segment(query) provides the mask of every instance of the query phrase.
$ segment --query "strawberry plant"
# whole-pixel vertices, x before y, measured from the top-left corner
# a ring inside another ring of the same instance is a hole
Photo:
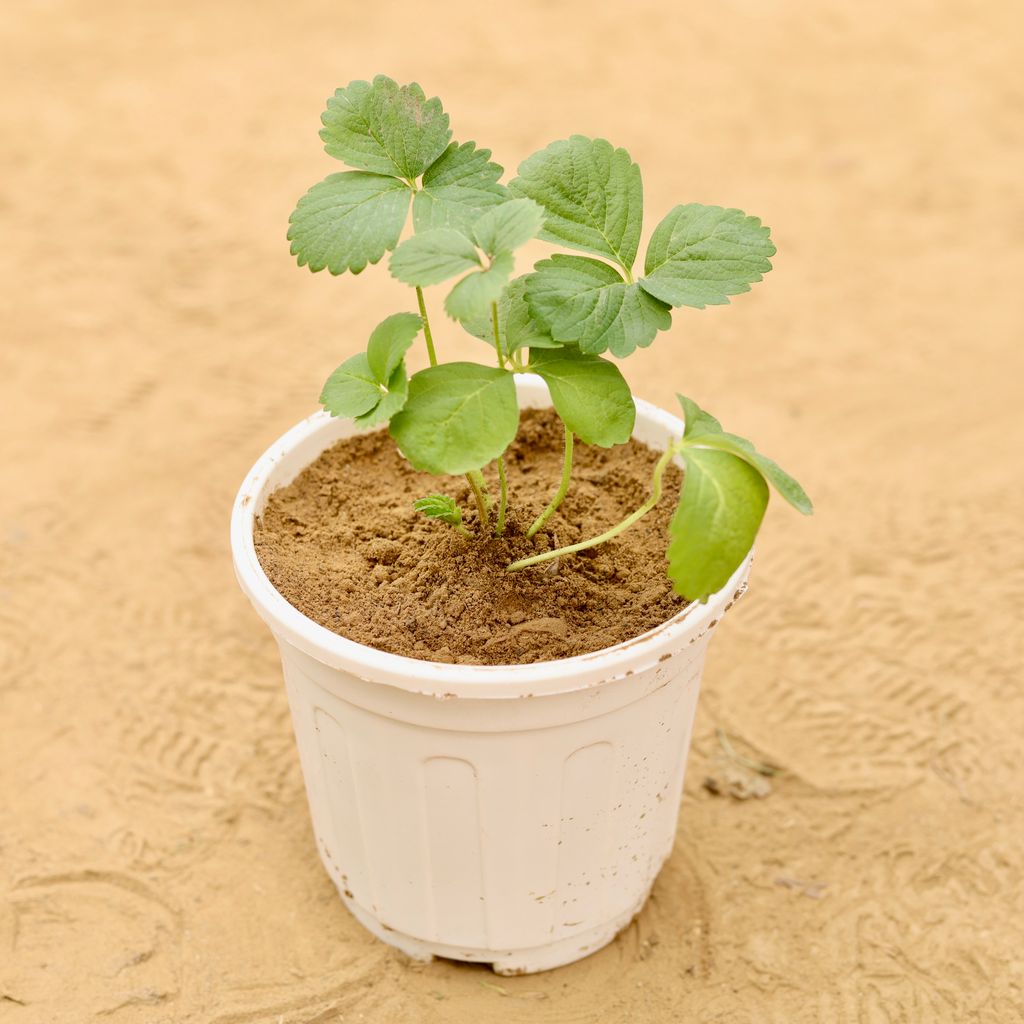
[[[504,454],[518,431],[519,417],[514,375],[530,371],[544,378],[565,432],[563,474],[557,491],[525,533],[532,538],[557,510],[572,485],[573,440],[609,448],[630,440],[636,412],[630,388],[615,362],[650,344],[671,325],[673,309],[723,304],[761,280],[775,251],[767,226],[738,210],[690,203],[673,207],[654,228],[638,271],[643,215],[641,172],[625,150],[578,134],[552,144],[525,160],[507,187],[499,182],[504,170],[473,142],[455,142],[440,101],[383,76],[339,88],[326,105],[320,134],[327,152],[353,169],[330,175],[301,197],[290,219],[291,252],[310,270],[357,274],[389,253],[390,273],[415,291],[416,310],[389,315],[372,331],[365,351],[345,361],[330,376],[319,399],[327,411],[367,427],[386,423],[401,452],[415,468],[435,475],[465,475],[476,506],[475,531],[504,533],[510,500]],[[680,595],[701,602],[724,585],[751,548],[768,503],[769,485],[798,510],[809,515],[812,504],[797,481],[689,399],[680,396],[685,429],[656,462],[648,499],[622,521],[594,538],[511,562],[507,569],[517,571],[603,543],[627,530],[660,501],[665,468],[676,457],[685,465],[684,481],[667,540],[668,575]],[[423,288],[445,284],[444,312],[462,328],[491,347],[487,363],[439,361]],[[435,494],[416,502],[417,510],[469,537],[462,511],[451,497]],[[574,251],[554,253],[522,276],[514,276],[515,252],[534,237]],[[404,356],[422,333],[429,367],[409,375]],[[495,462],[500,494],[489,495],[481,470]],[[412,233],[402,241],[411,210]]]

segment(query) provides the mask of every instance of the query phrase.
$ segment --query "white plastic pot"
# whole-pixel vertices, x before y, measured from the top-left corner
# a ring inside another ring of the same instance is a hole
[[[437,956],[489,964],[500,974],[536,972],[572,962],[608,944],[640,909],[672,847],[704,656],[713,629],[746,586],[749,557],[720,592],[640,637],[590,655],[521,666],[471,666],[434,663],[388,654],[343,638],[305,617],[276,591],[257,562],[252,528],[270,492],[292,480],[328,446],[355,432],[352,423],[317,413],[288,432],[259,459],[237,496],[230,534],[236,572],[242,588],[278,641],[320,858],[350,911],[372,934],[420,960]],[[639,400],[635,437],[660,450],[683,430],[681,420]],[[546,386],[538,377],[516,377],[523,407],[550,405]]]

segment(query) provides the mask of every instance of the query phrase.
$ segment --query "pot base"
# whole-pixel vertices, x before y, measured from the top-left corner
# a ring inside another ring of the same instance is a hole
[[[383,924],[370,912],[357,903],[338,886],[339,894],[346,907],[361,925],[377,938],[419,962],[429,962],[437,958],[489,965],[496,974],[506,976],[532,974],[567,965],[588,956],[612,942],[619,932],[626,928],[643,907],[649,895],[649,888],[631,909],[600,925],[545,945],[513,950],[473,949],[428,941],[394,930]]]

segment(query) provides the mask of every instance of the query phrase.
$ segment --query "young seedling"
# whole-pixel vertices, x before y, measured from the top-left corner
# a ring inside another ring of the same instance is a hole
[[[438,494],[433,494],[416,501],[413,507],[428,518],[434,519],[452,526],[456,532],[465,537],[471,536],[468,530],[463,526],[461,511],[453,498],[449,496]]]
[[[504,170],[473,142],[455,143],[442,104],[419,88],[379,76],[373,82],[355,81],[335,92],[322,116],[324,149],[353,169],[330,175],[303,195],[290,219],[291,252],[311,270],[358,274],[390,253],[390,274],[414,289],[417,311],[391,314],[371,332],[366,351],[347,360],[331,374],[320,397],[325,410],[367,428],[388,422],[391,435],[413,468],[437,475],[464,475],[476,506],[476,532],[504,533],[510,504],[504,454],[518,431],[519,415],[514,376],[528,371],[543,377],[564,430],[563,471],[558,490],[525,532],[530,539],[550,520],[571,488],[574,440],[607,448],[628,442],[636,421],[632,393],[617,366],[603,355],[625,358],[671,326],[673,308],[726,304],[769,272],[775,248],[760,220],[735,209],[697,204],[676,205],[656,226],[645,252],[642,275],[636,268],[642,231],[643,193],[640,170],[623,148],[575,134],[528,157],[507,187],[499,182]],[[657,460],[648,499],[619,523],[591,539],[513,561],[507,569],[517,571],[601,544],[624,533],[659,502],[665,469],[676,458],[685,466],[684,484],[667,534],[668,575],[679,595],[701,602],[725,584],[752,547],[773,486],[796,509],[810,515],[812,505],[799,483],[689,399],[679,396],[685,428]],[[423,289],[443,284],[446,315],[494,351],[489,363],[439,361]],[[455,499],[437,493],[415,502],[415,509],[471,537]],[[541,260],[526,274],[513,278],[516,249],[535,238],[574,250]],[[422,332],[429,366],[409,376],[404,357]],[[495,462],[500,488],[496,504],[488,493],[482,470]],[[413,233],[402,242],[411,207]]]

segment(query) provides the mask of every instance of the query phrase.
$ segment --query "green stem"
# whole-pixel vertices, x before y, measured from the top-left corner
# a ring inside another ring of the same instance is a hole
[[[471,476],[476,486],[483,496],[486,510],[489,512],[493,507],[493,500],[490,495],[485,478],[480,470],[473,470],[468,473],[467,478]]]
[[[478,481],[479,473],[475,471],[466,474],[466,479],[471,489],[475,499],[481,529],[485,529],[489,520],[488,507],[483,490],[482,490]]]
[[[573,457],[573,449],[574,439],[572,431],[563,424],[565,432],[565,442],[563,466],[561,482],[558,490],[549,504],[528,529],[526,535],[528,539],[533,537],[544,525],[561,504],[569,489]]]
[[[423,322],[424,336],[428,353],[429,362],[432,367],[438,364],[424,298],[422,288],[417,286],[415,289],[421,318]]]
[[[499,368],[504,368],[505,360],[501,343],[499,329],[498,308],[496,302],[492,302],[491,306],[493,333]]]
[[[497,462],[500,490],[499,507],[495,535],[500,537],[504,532],[508,501],[508,487],[504,453],[498,456]],[[491,307],[493,335],[499,368],[505,369],[505,359],[500,338],[498,308],[497,303],[492,301]]]
[[[497,536],[502,536],[505,528],[505,523],[508,501],[508,488],[504,454],[503,452],[498,458],[497,462],[500,485],[500,496],[499,509],[496,530],[495,532]]]
[[[681,449],[681,443],[669,446],[656,464],[652,477],[652,489],[650,497],[637,509],[617,525],[597,536],[578,543],[516,561],[506,567],[508,571],[517,570],[565,555],[571,554],[594,547],[615,537],[633,525],[656,505],[662,495],[662,480],[665,470],[672,459]]]

